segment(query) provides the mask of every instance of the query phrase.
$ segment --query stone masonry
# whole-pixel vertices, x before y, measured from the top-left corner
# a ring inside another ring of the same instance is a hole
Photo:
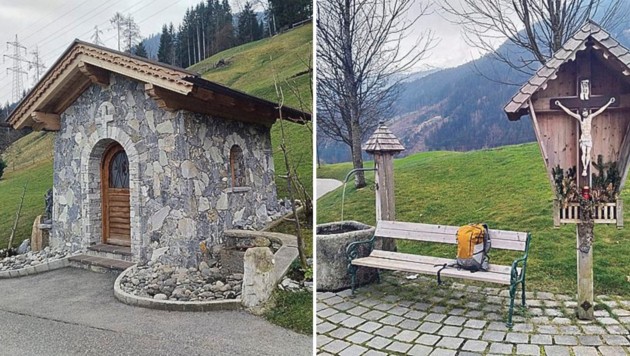
[[[559,355],[630,355],[630,301],[617,297],[601,295],[596,298],[596,321],[580,321],[575,318],[575,299],[564,295],[540,292],[527,292],[528,312],[515,315],[513,328],[508,331],[504,321],[508,304],[507,288],[459,283],[437,287],[435,278],[420,277],[410,280],[406,278],[407,274],[385,272],[381,283],[359,288],[353,297],[348,289],[337,293],[323,292],[317,293],[317,331],[316,344],[318,355],[543,355],[551,356]]]
[[[224,228],[259,228],[270,220],[269,216],[277,207],[269,128],[263,125],[249,124],[184,111],[168,112],[161,109],[144,91],[144,84],[112,73],[108,88],[92,84],[61,116],[61,128],[55,139],[54,168],[53,245],[64,244],[74,250],[102,241],[100,174],[101,157],[107,146],[116,140],[125,150],[129,160],[130,184],[131,248],[135,260],[142,263],[148,260],[154,248],[169,247],[164,262],[186,266],[197,265],[200,241],[208,239],[218,243]],[[242,149],[244,160],[245,186],[232,192],[229,170],[229,153],[234,144]]]

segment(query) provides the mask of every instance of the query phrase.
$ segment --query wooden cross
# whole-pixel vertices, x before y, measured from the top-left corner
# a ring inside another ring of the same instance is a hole
[[[609,97],[591,95],[590,78],[583,77],[578,79],[577,88],[580,96],[572,97],[551,98],[550,103],[550,108],[563,111],[580,122],[580,142],[581,158],[583,169],[582,176],[587,176],[587,172],[590,168],[592,143],[591,127],[593,119],[600,114],[610,106],[619,106],[619,101]],[[595,112],[591,111],[596,108]]]
[[[581,158],[583,169],[582,176],[587,176],[587,172],[590,168],[592,142],[591,127],[593,119],[611,106],[619,106],[619,100],[608,97],[591,95],[591,79],[587,76],[582,76],[577,79],[577,88],[578,96],[553,98],[550,101],[550,108],[563,111],[580,122],[580,149],[582,154]],[[594,316],[593,287],[593,254],[589,243],[588,250],[584,250],[584,241],[588,236],[588,230],[592,234],[592,225],[588,227],[582,223],[576,227],[577,251],[578,289],[578,318],[592,320]],[[590,73],[590,61],[588,61],[586,70]]]

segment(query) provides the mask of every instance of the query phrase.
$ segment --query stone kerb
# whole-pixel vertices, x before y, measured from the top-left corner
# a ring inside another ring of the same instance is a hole
[[[70,266],[69,257],[65,257],[60,259],[32,266],[29,266],[19,269],[0,271],[0,279],[16,278],[31,275],[33,275],[50,271],[63,268]]]
[[[137,266],[133,265],[120,274],[115,281],[114,286],[114,297],[124,304],[146,308],[153,309],[173,311],[186,311],[201,312],[219,310],[234,310],[241,308],[241,299],[220,300],[197,302],[199,301],[183,301],[161,300],[157,300],[150,298],[137,296],[123,291],[120,285],[123,278]]]

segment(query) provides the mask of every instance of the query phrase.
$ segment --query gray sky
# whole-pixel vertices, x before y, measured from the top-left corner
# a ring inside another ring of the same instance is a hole
[[[19,0],[0,0],[0,54],[13,54],[12,50],[7,50],[6,42],[15,40],[16,33],[20,42],[27,47],[27,59],[32,60],[33,56],[31,52],[37,47],[44,64],[49,68],[75,38],[91,42],[95,24],[102,32],[102,39],[108,47],[117,48],[116,34],[108,21],[117,11],[132,15],[140,27],[142,36],[146,36],[161,31],[161,26],[165,23],[172,22],[177,26],[181,20],[186,9],[199,3],[202,0]],[[404,46],[410,45],[414,42],[413,38],[427,29],[431,29],[440,41],[427,57],[415,67],[419,70],[427,67],[436,67],[443,68],[457,66],[479,56],[477,52],[468,47],[462,39],[458,26],[450,24],[435,11],[420,20]],[[11,59],[5,58],[0,65],[0,102],[4,103],[12,98],[12,73],[6,70],[14,64]],[[25,88],[30,88],[34,83],[34,71],[29,71],[28,79],[24,77]],[[245,0],[230,0],[233,12],[238,12]]]
[[[414,68],[420,70],[435,68],[448,68],[458,66],[481,56],[479,49],[470,47],[465,41],[460,27],[447,20],[446,18],[454,19],[450,16],[447,16],[437,4],[442,0],[434,0],[427,14],[423,16],[418,20],[413,29],[413,33],[403,42],[402,46],[409,48],[416,42],[416,38],[428,30],[432,31],[435,38],[434,47]],[[416,0],[414,7],[416,16],[422,7],[422,3],[429,0]],[[497,40],[495,48],[503,42],[503,40]],[[452,0],[453,5],[462,0]],[[410,18],[414,15],[410,11]]]
[[[26,59],[30,60],[34,57],[31,53],[37,47],[45,65],[49,68],[75,38],[91,42],[95,24],[102,32],[102,37],[107,47],[116,48],[117,42],[115,34],[108,20],[118,11],[126,15],[131,14],[140,27],[142,37],[161,31],[163,23],[173,22],[177,26],[183,17],[186,9],[201,2],[202,0],[40,0],[0,0],[0,54],[14,54],[12,49],[7,50],[6,41],[14,42],[16,33],[20,42],[27,47]],[[0,64],[0,103],[4,104],[12,95],[12,72],[7,73],[7,68],[13,66],[13,60],[5,58]],[[30,88],[34,83],[34,71],[29,71],[28,79],[23,79],[26,88]],[[231,0],[232,12],[238,12],[241,7],[241,0]],[[20,53],[24,56],[24,50]],[[25,63],[22,69],[26,69]]]

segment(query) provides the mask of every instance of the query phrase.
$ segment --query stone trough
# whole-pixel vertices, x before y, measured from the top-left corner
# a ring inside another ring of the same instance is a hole
[[[317,291],[334,291],[349,288],[351,283],[347,268],[346,247],[353,242],[367,240],[373,236],[375,231],[374,227],[355,221],[341,221],[317,225],[316,229],[317,249]],[[375,280],[377,276],[375,269],[359,269],[357,275],[357,284],[365,284]],[[369,253],[367,244],[359,249],[360,254],[367,256]]]

